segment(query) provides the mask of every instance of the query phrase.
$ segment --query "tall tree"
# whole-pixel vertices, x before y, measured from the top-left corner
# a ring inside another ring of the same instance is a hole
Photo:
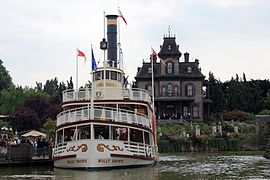
[[[4,89],[6,89],[12,86],[13,85],[11,75],[10,77],[9,73],[3,65],[3,62],[0,58],[0,91]]]
[[[222,83],[216,79],[215,78],[212,72],[210,72],[209,75],[209,96],[212,101],[212,105],[211,110],[212,113],[219,113],[223,111],[226,107],[225,106],[225,98],[224,93],[222,89]]]

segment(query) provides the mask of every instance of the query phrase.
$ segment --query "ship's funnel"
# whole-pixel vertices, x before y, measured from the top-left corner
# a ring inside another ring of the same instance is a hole
[[[113,62],[109,64],[113,67],[117,67],[117,21],[118,15],[108,15],[106,16],[107,20],[107,31],[108,49],[107,53],[108,52],[107,56],[108,60],[112,61]]]

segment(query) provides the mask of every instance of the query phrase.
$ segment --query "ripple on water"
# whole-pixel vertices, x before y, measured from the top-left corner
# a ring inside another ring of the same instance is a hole
[[[228,156],[206,155],[204,154],[200,156],[191,156],[187,155],[181,156],[161,156],[159,160],[159,171],[162,173],[166,173],[171,172],[181,174],[182,176],[193,175],[201,175],[205,176],[208,175],[212,175],[218,177],[219,175],[228,177],[226,178],[248,177],[248,179],[259,179],[267,177],[270,177],[270,172],[269,168],[270,162],[265,160],[263,157],[257,156]],[[266,163],[266,165],[261,163]]]

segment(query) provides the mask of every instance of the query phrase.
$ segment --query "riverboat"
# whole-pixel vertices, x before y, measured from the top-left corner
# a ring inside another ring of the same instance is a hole
[[[158,156],[156,141],[156,124],[152,99],[147,90],[127,88],[125,74],[121,68],[117,59],[117,15],[107,15],[107,35],[108,43],[104,38],[100,45],[104,52],[107,51],[107,60],[104,59],[103,67],[99,67],[92,72],[92,87],[90,88],[67,90],[63,92],[62,112],[57,117],[57,121],[53,154],[54,166],[61,168],[107,168],[154,165]]]

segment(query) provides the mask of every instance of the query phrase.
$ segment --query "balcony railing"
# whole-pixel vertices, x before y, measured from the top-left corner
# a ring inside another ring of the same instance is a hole
[[[131,111],[120,109],[112,108],[94,107],[92,111],[90,107],[82,107],[84,108],[79,108],[67,110],[60,113],[57,117],[57,126],[64,124],[69,123],[87,120],[91,119],[92,117],[96,120],[100,120],[101,122],[106,120],[118,122],[123,122],[127,123],[132,124],[142,125],[146,127],[151,128],[151,124],[150,119],[145,115]],[[91,116],[91,113],[93,113],[93,116]]]
[[[114,98],[122,99],[139,100],[149,102],[151,105],[151,98],[147,90],[140,89],[136,89],[116,88],[105,88],[99,90],[104,95],[103,99],[106,99],[106,94],[112,94],[110,95],[116,94],[120,96],[116,96]],[[90,100],[92,96],[92,92],[90,88],[86,88],[84,89],[75,90],[73,89],[71,90],[67,90],[63,91],[63,102],[75,101]],[[119,94],[120,91],[120,95]]]

